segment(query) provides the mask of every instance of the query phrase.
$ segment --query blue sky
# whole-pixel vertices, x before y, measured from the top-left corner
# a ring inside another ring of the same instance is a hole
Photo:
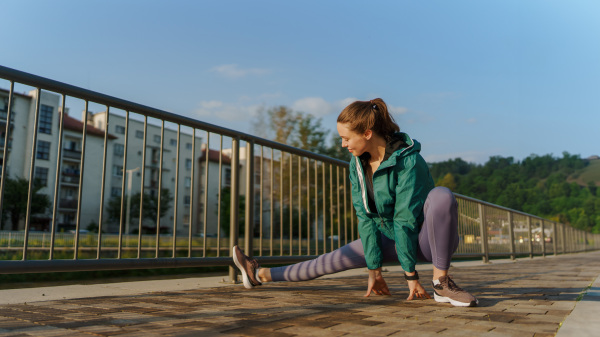
[[[258,108],[282,105],[320,117],[331,132],[335,132],[335,118],[348,102],[381,97],[387,102],[402,130],[421,142],[424,159],[434,162],[457,157],[481,164],[494,154],[521,160],[531,154],[561,156],[563,150],[586,157],[600,152],[600,1],[509,1],[219,1],[63,1],[2,0],[0,65],[9,67],[251,134],[250,124]]]

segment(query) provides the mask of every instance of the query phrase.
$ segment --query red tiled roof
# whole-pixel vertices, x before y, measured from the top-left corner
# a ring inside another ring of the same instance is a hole
[[[220,151],[210,149],[209,152],[209,161],[215,162],[219,162],[219,155]],[[222,163],[225,164],[230,165],[231,163],[231,158],[225,154],[222,154]],[[206,154],[206,149],[202,149],[202,154],[199,159],[199,162],[205,162],[206,158],[205,156]]]
[[[63,124],[63,128],[74,131],[82,132],[83,128],[83,123],[80,121],[64,113]],[[86,125],[87,134],[102,137],[104,137],[105,131],[99,129],[92,126],[93,125]],[[116,139],[119,138],[113,135],[108,134],[108,139]]]

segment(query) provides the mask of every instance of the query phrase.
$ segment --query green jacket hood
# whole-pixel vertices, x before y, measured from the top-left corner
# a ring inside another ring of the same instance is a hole
[[[386,145],[386,149],[382,164],[382,168],[395,165],[398,158],[404,157],[414,153],[420,153],[421,145],[418,141],[411,138],[408,134],[402,132],[398,132],[393,134],[390,141]],[[363,153],[359,158],[364,168],[367,164],[370,157],[370,153]],[[390,163],[387,159],[391,159]]]

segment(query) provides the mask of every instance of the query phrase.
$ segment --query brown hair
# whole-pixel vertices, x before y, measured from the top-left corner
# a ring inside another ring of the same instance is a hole
[[[377,98],[369,101],[356,101],[347,106],[340,114],[337,119],[337,123],[348,124],[351,131],[361,133],[371,130],[380,136],[384,137],[389,142],[393,133],[401,130],[387,110],[387,106],[381,98]]]

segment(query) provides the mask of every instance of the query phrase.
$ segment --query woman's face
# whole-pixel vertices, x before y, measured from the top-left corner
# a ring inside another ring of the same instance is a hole
[[[342,147],[348,148],[348,150],[352,155],[356,156],[360,156],[366,151],[368,146],[368,142],[372,134],[371,130],[367,130],[364,134],[360,134],[350,130],[347,123],[337,123],[337,130],[342,140]]]

